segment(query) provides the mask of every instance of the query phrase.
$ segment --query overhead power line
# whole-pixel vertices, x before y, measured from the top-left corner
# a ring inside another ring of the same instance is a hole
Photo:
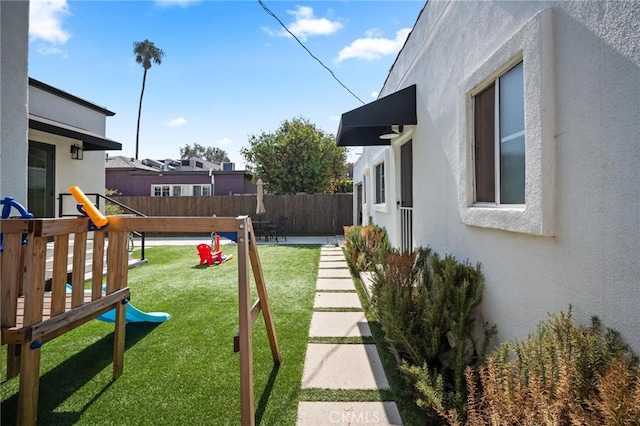
[[[337,82],[353,96],[359,101],[363,104],[366,102],[363,101],[355,94],[343,83],[339,79],[330,68],[329,68],[318,58],[301,42],[296,35],[292,33],[282,21],[266,6],[262,0],[257,0],[264,10],[275,19],[276,19],[281,26],[308,52],[310,56],[316,60],[322,67],[326,69]]]

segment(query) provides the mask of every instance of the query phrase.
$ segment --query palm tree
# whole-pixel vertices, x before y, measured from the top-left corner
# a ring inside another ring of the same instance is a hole
[[[137,63],[141,64],[144,69],[141,94],[140,96],[136,135],[136,140],[135,159],[138,160],[139,142],[139,132],[142,103],[145,87],[147,72],[149,68],[151,68],[153,62],[160,65],[164,54],[163,50],[156,47],[153,42],[146,39],[142,42],[133,42],[134,47],[133,51],[135,55]]]

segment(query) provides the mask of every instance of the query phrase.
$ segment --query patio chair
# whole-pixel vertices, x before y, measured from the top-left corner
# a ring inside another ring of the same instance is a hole
[[[285,233],[286,224],[287,222],[287,218],[283,216],[279,216],[274,224],[270,225],[269,232],[272,237],[275,237],[276,242],[279,242],[277,237],[284,237],[285,241],[287,240]]]

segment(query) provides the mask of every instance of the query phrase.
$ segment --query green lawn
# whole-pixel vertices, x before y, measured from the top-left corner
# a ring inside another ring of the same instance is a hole
[[[235,245],[225,245],[222,253],[234,255],[234,259],[220,266],[201,267],[195,246],[147,248],[146,255],[150,263],[128,271],[132,305],[144,311],[163,311],[172,314],[170,321],[155,325],[146,323],[128,324],[124,374],[115,382],[111,381],[113,324],[92,321],[44,345],[42,355],[38,423],[45,425],[71,424],[102,425],[151,425],[166,424],[177,425],[240,424],[239,375],[239,355],[233,352],[233,336],[238,326],[237,299],[237,255]],[[259,249],[283,361],[279,368],[274,368],[262,315],[255,322],[253,337],[255,400],[257,422],[266,425],[294,425],[314,296],[320,246],[287,246],[263,245]],[[18,379],[2,382],[1,424],[15,424]],[[6,346],[1,355],[6,358]]]

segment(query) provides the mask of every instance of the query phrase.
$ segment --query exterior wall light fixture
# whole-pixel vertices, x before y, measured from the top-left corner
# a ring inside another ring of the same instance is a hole
[[[403,131],[403,125],[391,125],[393,126],[389,126],[385,129],[384,133],[379,136],[380,139],[394,139],[400,136],[400,135]]]
[[[70,151],[71,155],[71,158],[75,160],[83,160],[83,147],[76,144],[72,145],[71,145]]]

